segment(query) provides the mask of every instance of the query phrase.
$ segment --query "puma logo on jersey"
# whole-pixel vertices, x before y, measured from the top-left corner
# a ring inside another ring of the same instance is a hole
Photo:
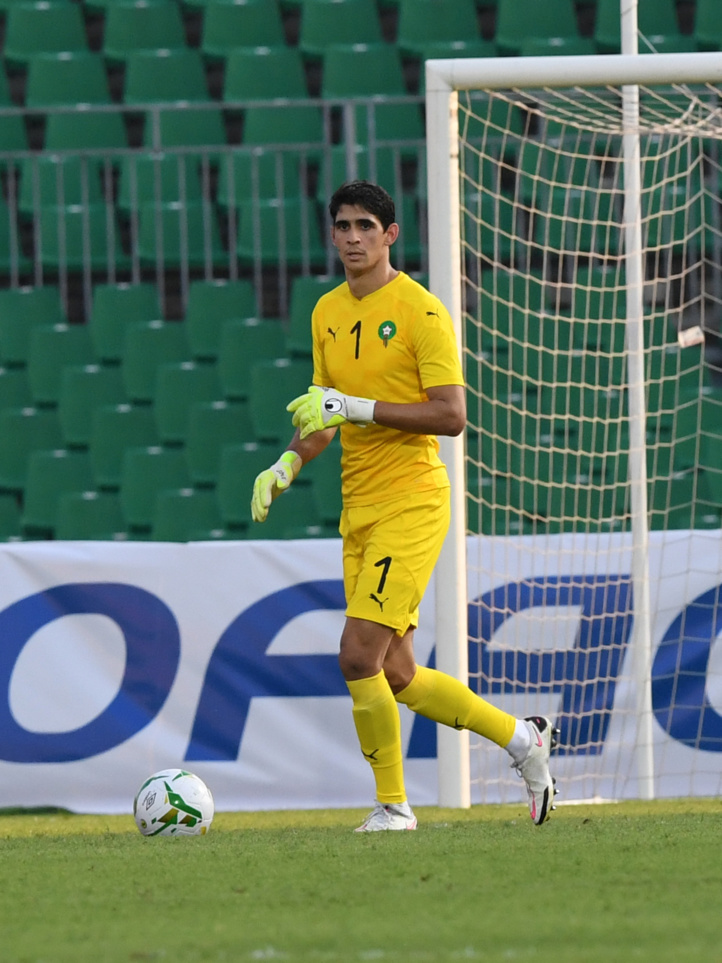
[[[333,337],[334,343],[336,340],[336,335],[339,329],[338,327],[335,331],[329,327],[327,329],[327,333],[328,333]]]
[[[426,314],[428,316],[439,316],[438,311],[428,311],[427,309]]]
[[[369,598],[374,601],[378,604],[383,613],[384,602],[388,601],[388,596],[382,600],[374,593],[370,593]]]

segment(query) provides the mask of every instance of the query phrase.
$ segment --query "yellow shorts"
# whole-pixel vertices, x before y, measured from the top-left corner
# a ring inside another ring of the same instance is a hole
[[[343,541],[343,564],[345,593],[347,604],[346,615],[379,623],[393,628],[398,636],[403,636],[409,627],[418,625],[418,608],[434,568],[449,526],[450,514],[449,487],[412,494],[373,506],[344,508],[341,516],[340,531]]]

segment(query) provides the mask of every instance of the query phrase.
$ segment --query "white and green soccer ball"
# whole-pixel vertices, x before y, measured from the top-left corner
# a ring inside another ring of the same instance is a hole
[[[134,818],[140,832],[147,836],[193,836],[206,834],[214,817],[214,802],[210,790],[198,776],[181,769],[166,769],[153,774],[142,784],[135,797],[133,805]]]

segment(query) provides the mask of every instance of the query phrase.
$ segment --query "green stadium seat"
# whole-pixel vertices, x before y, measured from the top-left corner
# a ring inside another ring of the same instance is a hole
[[[91,490],[64,492],[58,497],[54,529],[55,540],[100,540],[105,541],[124,540],[127,536],[119,497],[116,493]]]
[[[429,44],[451,45],[455,41],[464,42],[481,39],[481,35],[474,0],[400,0],[398,10],[397,46],[403,55],[411,57],[422,57]]]
[[[130,54],[142,50],[183,50],[186,46],[186,37],[180,6],[171,0],[154,0],[150,3],[145,0],[127,0],[127,2],[114,2],[108,5],[104,24],[103,53],[109,64],[123,63]]]
[[[24,368],[10,368],[0,367],[0,410],[5,408],[31,406],[32,401],[27,373]]]
[[[160,261],[165,269],[185,267],[202,269],[209,265],[220,268],[227,267],[230,255],[224,250],[215,208],[208,202],[189,201],[185,203],[171,202],[159,205],[147,201],[140,206],[138,222],[137,254],[143,267],[156,267]]]
[[[680,34],[675,0],[638,0],[638,27],[640,34],[654,45],[663,37],[674,37]],[[619,4],[612,0],[596,0],[596,14],[594,32],[594,39],[599,53],[619,53],[621,49],[621,21]],[[645,49],[645,45],[640,39],[639,46],[640,53]]]
[[[57,407],[64,443],[69,447],[83,447],[88,445],[91,437],[92,415],[95,408],[100,405],[114,405],[126,403],[127,399],[120,368],[93,364],[65,365],[62,370]]]
[[[198,486],[216,486],[221,452],[224,445],[235,443],[241,443],[253,440],[253,430],[247,404],[224,401],[196,402],[190,406],[185,451],[192,483]]]
[[[217,486],[217,496],[224,527],[231,530],[244,530],[249,528],[251,520],[250,507],[251,494],[256,476],[276,461],[278,457],[278,446],[274,443],[263,443],[249,441],[242,443],[232,443],[223,446],[220,451]]]
[[[700,346],[689,346],[682,349],[675,342],[661,349],[648,351],[646,358],[647,396],[647,411],[651,414],[674,410],[694,391],[701,395],[709,380],[709,371],[702,361]]]
[[[128,398],[135,402],[150,402],[154,399],[157,369],[162,364],[190,360],[190,349],[188,344],[185,326],[182,322],[167,322],[160,320],[130,322],[127,326],[121,359],[123,379]]]
[[[281,322],[277,320],[250,318],[246,319],[229,319],[223,323],[220,337],[218,355],[218,368],[223,394],[228,400],[248,400],[250,393],[251,369],[258,360],[268,360],[283,356],[285,351],[285,333]]]
[[[275,0],[254,0],[238,3],[231,0],[208,0],[205,6],[200,50],[208,60],[224,60],[232,50],[241,47],[266,47],[285,46],[285,37],[281,12]]]
[[[21,512],[17,496],[10,494],[0,494],[0,542],[6,542],[22,540],[21,521]]]
[[[166,204],[173,202],[179,203],[201,201],[202,193],[199,158],[183,153],[172,154],[162,153],[135,153],[123,155],[120,161],[117,207],[126,217],[145,204],[154,203]]]
[[[66,156],[38,154],[30,158],[23,158],[19,163],[20,189],[18,200],[18,211],[24,218],[29,219],[42,208],[51,205],[64,205],[100,204],[104,200],[102,187],[107,170],[108,184],[112,177],[112,169],[105,166],[106,162],[102,159],[85,155],[77,156]]]
[[[238,48],[230,52],[226,61],[223,89],[223,100],[229,113],[233,115],[241,112],[241,102],[253,100],[265,100],[270,102],[263,106],[249,107],[242,110],[243,118],[242,143],[246,145],[307,144],[322,145],[324,140],[324,128],[322,112],[318,106],[293,103],[309,97],[302,57],[297,47],[282,47]]]
[[[17,152],[28,150],[28,142],[27,133],[22,111],[18,108],[15,114],[0,117],[0,152],[6,151]],[[16,106],[11,98],[9,83],[4,68],[0,68],[0,106],[4,108],[11,108]],[[6,169],[11,162],[6,158],[0,158],[0,170]]]
[[[117,269],[128,268],[128,259],[122,249],[120,230],[115,220],[114,210],[105,203],[89,204],[47,205],[40,208],[35,223],[34,245],[36,259],[49,271],[82,271],[114,273]]]
[[[324,146],[324,119],[321,109],[314,105],[304,105],[286,104],[274,101],[262,107],[248,107],[244,113],[242,140],[244,146],[264,145],[265,146],[293,144],[304,150],[304,154],[310,160],[320,155]]]
[[[275,500],[265,522],[260,524],[252,523],[247,531],[246,538],[256,540],[299,538],[321,534],[322,530],[321,520],[317,515],[312,491],[310,486],[293,485]]]
[[[396,47],[386,44],[355,44],[346,46],[334,45],[327,47],[323,60],[322,96],[328,99],[355,97],[372,98],[372,104],[359,104],[353,113],[356,137],[360,143],[366,144],[372,140],[377,141],[408,139],[422,139],[424,135],[421,112],[415,103],[384,103],[384,96],[405,96],[408,92],[405,85],[401,57]]]
[[[283,357],[270,361],[255,362],[251,370],[251,390],[249,403],[253,434],[257,440],[281,443],[287,442],[293,434],[291,418],[285,407],[290,400],[306,392],[312,382],[313,366],[309,359],[299,359],[292,361]]]
[[[400,229],[399,236],[392,249],[392,260],[398,269],[412,273],[418,271],[422,262],[423,253],[426,248],[426,224],[419,213],[422,209],[425,217],[425,205],[417,203],[416,198],[410,194],[404,194],[396,204],[396,217]]]
[[[356,179],[368,179],[383,186],[395,198],[400,197],[404,189],[403,170],[405,160],[408,155],[406,151],[399,147],[378,147],[371,149],[368,144],[355,144],[351,152],[351,159],[346,144],[334,145],[322,155],[317,182],[316,199],[326,213],[328,200],[336,189],[344,182]],[[419,184],[417,190],[420,194],[426,186]]]
[[[257,197],[264,200],[279,198],[297,198],[302,194],[301,177],[301,161],[297,152],[288,150],[272,151],[258,147],[250,149],[239,149],[222,156],[219,167],[217,201],[221,208],[236,208],[250,197]]]
[[[420,46],[418,52],[415,56],[420,62],[418,94],[423,95],[425,91],[425,75],[424,62],[429,59],[436,59],[483,58],[494,57],[498,55],[496,44],[492,41],[480,39],[477,35],[464,40],[444,41],[436,41],[432,40]]]
[[[577,273],[577,284],[573,295],[572,306],[573,316],[583,322],[587,320],[593,321],[626,318],[626,287],[616,267],[592,266],[594,267],[580,267]]]
[[[223,90],[223,100],[227,103],[252,100],[269,100],[284,98],[292,100],[309,98],[303,60],[298,49],[292,46],[259,47],[251,48],[239,46],[230,51],[226,60]]]
[[[592,37],[566,36],[552,36],[548,37],[528,37],[522,41],[518,52],[518,56],[588,56],[596,53],[596,46]]]
[[[121,480],[123,461],[126,449],[133,447],[154,445],[158,443],[155,421],[151,406],[121,404],[119,405],[100,405],[93,411],[89,449],[93,471],[94,487],[106,490],[118,490]]]
[[[36,287],[29,286],[0,289],[0,361],[5,365],[26,365],[31,331],[35,325],[44,324],[66,323],[67,319],[58,287],[48,285]]]
[[[159,439],[164,444],[184,443],[188,434],[190,406],[198,402],[210,402],[222,399],[223,393],[218,372],[214,364],[201,364],[191,361],[160,364],[157,369],[153,405]]]
[[[62,435],[57,412],[51,409],[41,409],[32,407],[0,409],[0,437],[4,440],[0,450],[0,490],[19,492],[24,488],[26,476],[28,458],[34,450],[63,448]]]
[[[311,322],[312,313],[318,299],[324,294],[332,290],[344,281],[344,276],[309,275],[296,278],[292,281],[288,331],[286,337],[287,352],[289,356],[311,357],[313,349]]]
[[[326,262],[326,255],[319,224],[318,213],[314,203],[305,198],[296,198],[289,200],[278,200],[262,201],[248,200],[239,205],[239,213],[236,252],[242,266],[250,266],[260,261],[262,266],[276,266],[280,264],[305,269],[322,268]]]
[[[213,107],[205,108],[188,107],[180,103],[176,109],[164,109],[159,112],[149,111],[145,121],[144,137],[143,144],[157,152],[176,147],[191,147],[206,148],[201,155],[200,149],[197,156],[211,163],[217,163],[216,152],[207,149],[226,145],[227,137],[221,109]]]
[[[325,525],[338,527],[342,506],[341,487],[340,442],[335,439],[321,455],[305,465],[299,478],[299,483],[309,483],[311,487],[315,512],[319,520]]]
[[[716,0],[696,0],[694,14],[694,37],[697,48],[701,51],[716,51],[722,49],[722,23],[720,23],[719,8]]]
[[[527,205],[532,206],[546,197],[551,183],[581,188],[597,188],[600,182],[600,173],[596,158],[597,144],[591,140],[585,144],[580,138],[556,137],[551,124],[548,133],[541,139],[525,138],[519,141],[515,159],[517,171],[514,195]],[[485,182],[486,188],[495,189],[495,185]],[[485,159],[481,157],[482,177]]]
[[[94,52],[80,50],[73,52],[66,51],[59,53],[38,53],[28,58],[27,68],[25,104],[27,108],[47,108],[55,106],[69,106],[77,104],[111,104],[111,97],[107,74],[102,56]],[[76,5],[64,2],[59,5],[78,9]]]
[[[702,434],[700,445],[700,465],[704,472],[706,492],[710,502],[718,508],[722,508],[722,447],[719,442],[719,435]]]
[[[157,494],[155,502],[152,527],[152,538],[156,541],[181,542],[210,539],[222,535],[222,522],[215,492],[184,487],[183,489],[163,490]]]
[[[323,71],[321,89],[322,96],[329,98],[339,98],[392,95],[403,96],[408,94],[404,76],[403,64],[399,50],[395,45],[383,43],[369,44],[355,42],[346,44],[332,43],[324,48],[322,65]]]
[[[129,531],[150,531],[152,523],[156,496],[161,490],[184,488],[190,487],[190,477],[184,451],[179,448],[168,448],[157,446],[131,447],[126,449],[123,456],[119,493],[124,517]]]
[[[203,61],[199,52],[195,48],[176,49],[138,50],[128,54],[126,62],[125,85],[123,99],[125,104],[132,107],[157,102],[189,102],[208,101],[209,95]]]
[[[693,515],[694,507],[699,494],[698,474],[695,467],[687,470],[676,472],[672,476],[653,479],[648,486],[648,502],[650,525],[651,530],[665,530],[671,527],[694,528]]]
[[[486,260],[492,263],[508,263],[512,256],[512,237],[518,237],[516,226],[518,211],[509,199],[501,195],[497,196],[485,190],[474,193],[468,193],[464,198],[464,205],[467,213],[464,227],[466,243]]]
[[[118,284],[104,283],[94,286],[88,325],[97,359],[103,362],[119,362],[122,357],[126,329],[130,322],[148,322],[161,319],[162,315],[157,286],[148,282],[133,284],[123,282]]]
[[[49,113],[46,123],[44,145],[45,151],[54,150],[107,150],[126,149],[128,145],[126,130],[121,112],[95,112],[80,105],[76,113]]]
[[[95,360],[91,339],[87,326],[80,324],[57,324],[55,325],[35,325],[32,330],[28,355],[27,370],[32,397],[36,405],[56,405],[59,397],[64,366],[90,364]]]
[[[534,241],[539,247],[557,252],[583,252],[589,254],[614,255],[619,251],[621,240],[621,217],[615,206],[618,200],[616,193],[611,190],[570,189],[561,185],[555,185],[548,190],[547,195],[540,203],[540,214],[535,218]]]
[[[353,130],[345,127],[343,137],[349,142],[370,148],[379,142],[392,141],[412,142],[397,144],[402,157],[413,160],[417,158],[424,143],[423,109],[414,103],[386,103],[382,98],[370,99],[363,103],[357,104],[353,113]],[[343,114],[342,123],[346,123],[348,115]]]
[[[196,360],[212,360],[217,359],[222,326],[228,320],[238,320],[257,317],[258,309],[255,293],[252,283],[245,279],[235,281],[215,280],[195,280],[190,282],[185,317],[191,354]]]
[[[548,0],[542,4],[533,0],[498,0],[495,40],[500,55],[519,55],[524,41],[530,38],[568,38],[577,39],[579,35],[574,0]]]
[[[699,188],[699,178],[691,177],[673,179],[645,193],[642,198],[642,213],[645,237],[645,248],[651,251],[662,250],[671,255],[679,254],[688,249],[705,250],[707,245],[705,199]]]
[[[3,53],[6,64],[13,68],[24,68],[32,55],[36,53],[72,52],[86,50],[88,45],[82,9],[78,4],[51,0],[38,0],[38,2],[21,2],[14,4],[7,10]]]
[[[24,254],[21,246],[18,225],[14,213],[10,209],[7,202],[0,196],[0,277],[16,280],[18,276],[28,273],[32,267],[32,263]]]
[[[36,537],[41,534],[47,537],[53,534],[56,520],[58,501],[61,494],[71,491],[80,491],[92,488],[93,482],[90,458],[87,452],[62,449],[53,450],[36,450],[31,453],[28,460],[26,481],[23,497],[22,526],[25,533],[33,533]]]
[[[374,0],[304,0],[302,11],[299,39],[299,47],[306,58],[321,58],[329,44],[373,44],[382,42],[381,27],[377,9]]]

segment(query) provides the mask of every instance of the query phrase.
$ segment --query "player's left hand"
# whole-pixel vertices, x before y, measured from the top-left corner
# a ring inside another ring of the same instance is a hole
[[[306,394],[299,396],[287,405],[287,410],[293,414],[292,424],[299,429],[301,440],[316,431],[339,426],[348,421],[364,427],[373,421],[375,401],[346,395],[332,388],[324,388],[312,385]]]

